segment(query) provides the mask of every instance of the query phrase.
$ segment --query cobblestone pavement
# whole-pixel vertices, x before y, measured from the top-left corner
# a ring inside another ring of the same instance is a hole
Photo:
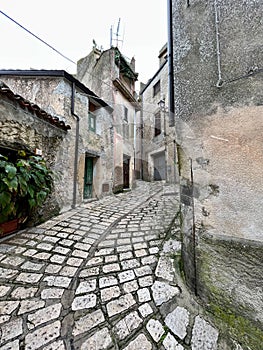
[[[190,311],[176,302],[183,290],[174,277],[174,256],[180,252],[180,240],[168,239],[178,231],[175,219],[179,206],[175,186],[167,186],[162,183],[145,183],[139,181],[137,187],[132,191],[85,204],[81,207],[67,212],[39,226],[22,231],[0,243],[0,350],[35,349],[51,350],[74,349],[88,350],[111,349],[139,350],[164,349],[182,350],[187,349],[216,349],[218,332],[196,313],[191,326],[191,340],[187,334],[190,324]],[[203,336],[200,340],[200,329]]]

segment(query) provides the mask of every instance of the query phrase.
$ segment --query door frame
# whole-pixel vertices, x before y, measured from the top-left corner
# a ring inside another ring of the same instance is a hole
[[[152,158],[153,170],[152,174],[154,182],[155,181],[161,181],[166,180],[166,155],[164,150],[157,152],[151,155]],[[156,159],[158,158],[163,159],[163,167],[156,167]],[[158,179],[156,175],[158,171],[159,177]],[[159,170],[160,169],[163,171],[159,172]]]
[[[131,157],[127,155],[124,154],[123,157],[123,188],[125,189],[130,188],[130,161]]]
[[[91,156],[87,154],[85,155],[84,174],[83,195],[83,200],[92,198],[93,194],[93,179],[94,161],[94,157]],[[88,171],[88,166],[91,166],[91,171],[89,174]]]

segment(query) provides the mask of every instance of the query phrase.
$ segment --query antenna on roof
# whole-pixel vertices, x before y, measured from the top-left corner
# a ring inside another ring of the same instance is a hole
[[[113,45],[113,41],[115,41],[115,46],[118,47],[119,43],[119,42],[123,42],[124,41],[119,38],[120,36],[119,32],[120,30],[120,23],[121,19],[119,18],[116,31],[117,32],[113,33],[113,26],[111,26],[110,33],[110,44],[111,48]]]

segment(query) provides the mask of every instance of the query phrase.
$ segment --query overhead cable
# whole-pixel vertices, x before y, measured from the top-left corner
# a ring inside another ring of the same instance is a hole
[[[61,56],[72,63],[76,65],[76,62],[75,62],[63,54],[52,46],[42,39],[36,35],[19,23],[2,11],[0,9],[0,13],[13,22],[21,28],[30,34],[53,50]]]

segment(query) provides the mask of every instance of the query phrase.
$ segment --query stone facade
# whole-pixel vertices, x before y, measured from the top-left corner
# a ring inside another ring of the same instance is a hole
[[[254,350],[260,350],[262,346],[263,287],[261,278],[263,229],[261,204],[263,195],[263,182],[261,174],[263,157],[262,148],[263,115],[262,84],[263,61],[262,46],[263,29],[262,22],[262,4],[260,0],[231,2],[225,0],[197,1],[186,1],[170,0],[172,16],[171,31],[173,47],[172,58],[174,81],[173,85],[175,102],[176,140],[178,147],[178,157],[180,177],[184,269],[187,283],[204,302],[208,304],[219,322],[225,325],[227,331],[241,340],[242,344]]]
[[[114,165],[113,188],[116,193],[124,188],[131,188],[134,184],[134,165],[136,137],[135,129],[136,117],[139,107],[135,91],[135,82],[137,79],[137,73],[135,73],[135,63],[134,58],[130,61],[122,55],[118,48],[112,48],[105,51],[101,51],[94,47],[89,55],[79,60],[77,66],[77,78],[83,83],[91,88],[95,93],[103,98],[109,105],[113,107],[113,141],[112,145],[113,149]]]
[[[67,136],[67,129],[58,123],[54,123],[54,117],[39,108],[37,104],[32,104],[21,96],[16,94],[5,84],[0,81],[0,146],[1,150],[0,153],[5,154],[5,152],[13,152],[19,150],[23,150],[32,155],[36,154],[36,150],[42,150],[42,157],[46,160],[48,165],[53,168],[56,161],[56,157]],[[48,204],[39,214],[42,220],[58,213],[60,208],[59,203],[59,198],[55,195],[48,199]]]
[[[71,129],[67,134],[59,138],[48,129],[45,143],[40,144],[35,142],[35,146],[43,151],[43,156],[51,160],[52,167],[57,176],[55,189],[57,202],[61,212],[81,204],[85,198],[85,170],[87,158],[91,158],[92,176],[89,191],[89,198],[99,198],[112,192],[113,169],[112,164],[113,155],[111,126],[112,126],[111,108],[90,90],[65,71],[1,71],[0,76],[14,92],[23,95],[27,100],[31,101],[69,125]],[[28,134],[32,133],[29,125],[25,124]],[[30,145],[31,141],[29,136],[26,142]],[[19,132],[21,138],[23,127]]]
[[[167,44],[159,51],[159,69],[153,77],[147,84],[142,87],[140,94],[140,99],[142,104],[141,117],[140,123],[143,130],[140,139],[142,144],[138,148],[141,152],[143,161],[142,164],[142,178],[147,181],[162,180],[172,183],[176,181],[176,156],[175,133],[174,128],[169,126],[168,98],[168,72],[167,49]],[[162,102],[164,106],[160,106]]]

